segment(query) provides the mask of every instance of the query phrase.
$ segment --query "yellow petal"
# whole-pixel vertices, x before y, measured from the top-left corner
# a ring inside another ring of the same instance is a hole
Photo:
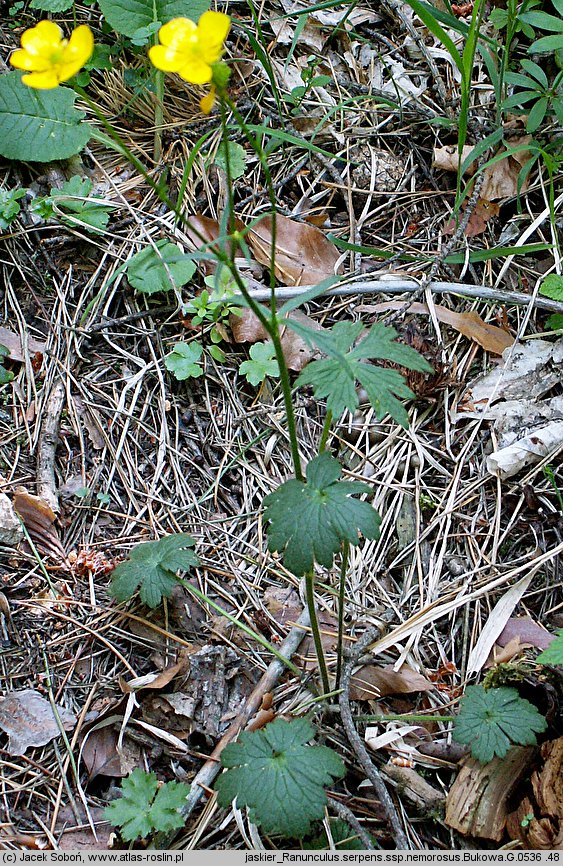
[[[10,64],[15,68],[31,72],[33,71],[40,72],[50,68],[51,65],[48,59],[34,55],[23,49],[17,49],[12,54],[9,59]]]
[[[158,69],[165,72],[178,72],[184,63],[184,58],[174,50],[163,45],[159,45],[149,48],[149,57],[152,64]]]
[[[61,47],[62,37],[62,30],[54,22],[47,20],[43,20],[34,27],[27,30],[22,34],[21,41],[22,47],[31,54],[39,56],[50,56],[56,49]]]
[[[193,39],[197,32],[197,28],[194,22],[186,18],[175,18],[162,26],[159,31],[159,40],[162,45],[173,47],[179,49],[184,43],[188,43]]]
[[[93,53],[94,49],[94,39],[91,29],[86,25],[81,25],[73,31],[67,45],[64,49],[63,56],[63,64],[78,64],[76,72],[89,60]]]
[[[200,107],[202,112],[206,115],[210,113],[212,109],[215,102],[216,91],[214,87],[212,87],[209,93],[205,96],[200,99]]]
[[[37,89],[52,89],[57,87],[59,83],[58,78],[54,70],[49,70],[44,72],[35,72],[22,76],[22,82],[28,86]]]
[[[198,57],[194,57],[187,60],[178,72],[181,78],[190,83],[195,84],[208,84],[212,79],[212,71],[211,66]]]
[[[223,44],[229,32],[231,20],[229,16],[212,11],[208,11],[203,14],[199,20],[198,25],[198,38],[202,54],[204,60],[210,64],[217,62],[220,58],[223,48]]]

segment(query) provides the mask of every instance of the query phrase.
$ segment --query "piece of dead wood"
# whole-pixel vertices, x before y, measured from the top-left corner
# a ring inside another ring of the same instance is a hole
[[[58,379],[54,384],[43,410],[43,418],[37,451],[37,458],[36,479],[38,496],[46,501],[54,512],[59,511],[59,501],[55,476],[55,459],[59,436],[60,420],[66,397],[66,388],[62,379]]]
[[[381,768],[381,773],[398,785],[402,793],[421,811],[432,810],[443,803],[446,796],[427,782],[412,768],[398,766],[389,762]]]
[[[276,658],[271,663],[244,704],[242,709],[217,744],[208,759],[192,781],[189,795],[181,811],[182,816],[187,819],[221,770],[220,756],[225,747],[236,739],[239,734],[260,709],[265,693],[270,692],[285,669],[285,664]],[[305,609],[288,635],[279,648],[280,654],[290,660],[305,636],[310,623],[309,612]],[[150,847],[161,850],[170,848],[178,830],[166,833],[159,833]]]
[[[507,802],[537,753],[536,747],[522,747],[516,746],[511,748],[504,758],[495,758],[484,766],[470,756],[466,759],[447,796],[446,803],[446,824],[466,836],[500,841],[503,835],[508,815]]]
[[[524,797],[517,810],[508,816],[507,831],[511,838],[519,840],[526,849],[563,850],[563,737],[556,740],[544,743],[541,748],[541,766],[533,772],[528,796]]]

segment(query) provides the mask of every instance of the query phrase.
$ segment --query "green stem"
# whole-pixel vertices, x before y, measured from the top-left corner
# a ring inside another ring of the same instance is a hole
[[[309,572],[305,577],[307,606],[308,606],[314,643],[321,676],[322,687],[325,695],[331,693],[327,667],[323,649],[318,619],[316,611],[314,588],[314,577],[313,572]]]
[[[330,433],[330,429],[333,419],[333,415],[331,410],[327,410],[324,422],[319,445],[319,454],[325,452]]]
[[[155,126],[154,137],[154,158],[156,164],[160,161],[162,151],[163,106],[164,104],[165,82],[164,72],[155,69],[155,74],[154,78],[155,86],[155,95],[156,99],[154,117]]]
[[[294,673],[300,678],[302,673],[296,665],[280,653],[266,638],[254,631],[249,627],[231,614],[187,581],[178,578],[179,583],[199,600],[205,603],[227,619],[238,628],[270,652]]]
[[[344,618],[345,602],[345,585],[349,556],[349,550],[350,546],[348,541],[345,541],[343,545],[340,573],[338,603],[338,628],[337,651],[337,662],[335,688],[339,688],[343,657]]]
[[[304,480],[299,450],[297,431],[292,398],[290,377],[282,347],[276,307],[275,288],[276,219],[277,211],[277,205],[274,186],[266,155],[258,140],[249,128],[235,104],[231,101],[226,93],[219,91],[219,96],[222,107],[223,134],[225,141],[227,136],[226,115],[223,110],[227,105],[254,152],[258,156],[264,176],[271,207],[271,212],[270,305],[270,318],[267,322],[261,321],[272,341],[276,355],[280,372],[280,381],[283,397],[289,438],[295,475],[298,480]]]

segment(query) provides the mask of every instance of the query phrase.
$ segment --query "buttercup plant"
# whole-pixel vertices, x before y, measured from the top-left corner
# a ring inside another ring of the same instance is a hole
[[[370,378],[369,396],[378,418],[388,413],[405,427],[407,414],[394,395],[404,398],[413,397],[399,373],[364,363],[368,357],[394,361],[407,368],[428,371],[430,366],[413,350],[394,342],[396,331],[379,324],[350,352],[351,342],[360,336],[361,326],[336,327],[327,338],[301,327],[300,334],[330,356],[328,361],[313,366],[296,384],[311,385],[318,395],[327,398],[328,409],[317,456],[303,471],[292,398],[292,386],[281,343],[281,326],[298,327],[284,316],[304,299],[289,301],[278,310],[275,291],[276,197],[265,151],[228,95],[229,66],[221,60],[232,23],[229,15],[206,10],[196,23],[181,16],[164,23],[158,31],[158,43],[148,49],[149,60],[158,71],[179,75],[185,82],[211,87],[200,103],[201,110],[208,114],[218,100],[223,140],[228,141],[227,115],[229,111],[259,159],[271,205],[270,307],[262,306],[253,299],[234,262],[234,247],[245,244],[244,233],[236,230],[229,147],[224,147],[229,234],[213,246],[213,257],[230,272],[238,294],[231,301],[251,308],[271,340],[267,369],[279,373],[295,476],[267,497],[265,513],[270,550],[281,553],[289,570],[305,578],[307,601],[324,694],[332,690],[324,656],[315,604],[315,563],[331,569],[335,555],[342,554],[339,597],[342,605],[349,545],[358,544],[360,533],[369,538],[377,537],[380,519],[370,504],[357,502],[351,497],[369,492],[368,485],[340,481],[342,465],[327,451],[332,422],[352,405],[356,381]],[[21,80],[29,87],[56,88],[73,77],[92,55],[95,43],[88,27],[78,27],[67,41],[58,25],[46,20],[22,35],[22,48],[12,54],[12,64],[31,72]],[[173,203],[83,89],[74,82],[73,91],[89,106],[109,136],[92,129],[92,135],[124,154],[180,222],[205,243],[178,204]],[[342,365],[343,376],[326,375],[331,364]],[[292,553],[296,544],[311,554],[297,560]],[[326,289],[325,282],[306,294],[309,301]],[[339,618],[339,648],[342,644],[343,613]],[[173,350],[178,354],[183,344],[177,344]],[[200,370],[188,370],[192,378]]]

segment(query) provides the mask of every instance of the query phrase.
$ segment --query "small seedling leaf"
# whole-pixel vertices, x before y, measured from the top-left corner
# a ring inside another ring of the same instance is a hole
[[[137,767],[122,783],[122,797],[111,802],[104,812],[104,816],[111,824],[120,828],[120,833],[124,841],[133,841],[139,837],[144,838],[153,832],[165,832],[182,826],[184,821],[179,811],[191,789],[183,783],[173,782],[164,783],[159,789],[157,777],[152,773],[146,773]]]
[[[279,834],[292,838],[301,838],[310,831],[312,821],[323,818],[327,800],[324,788],[345,774],[343,760],[328,747],[307,745],[314,735],[314,729],[306,719],[286,720],[279,718],[258,731],[242,733],[237,743],[227,745],[221,756],[222,765],[228,769],[216,782],[219,804],[226,808],[236,799],[238,807],[248,806],[250,820],[260,826],[266,834]]]
[[[249,353],[250,359],[242,362],[239,368],[239,373],[246,376],[247,381],[252,385],[256,386],[262,383],[267,376],[275,377],[279,376],[279,366],[275,356],[275,350],[272,343],[264,342],[260,342],[251,346]]]
[[[470,746],[472,756],[482,763],[489,763],[495,756],[504,757],[512,744],[525,745],[532,745],[536,743],[536,734],[545,730],[547,726],[546,721],[534,705],[520,697],[516,689],[510,688],[485,689],[481,686],[469,686],[460,703],[461,710],[454,724],[453,737],[457,742]]]
[[[132,549],[128,560],[117,565],[112,574],[111,595],[119,601],[129,600],[140,587],[140,599],[153,609],[161,602],[162,596],[169,597],[178,580],[175,573],[180,570],[186,571],[199,563],[197,556],[189,549],[195,545],[195,540],[185,533],[180,533],[167,536],[157,541],[142,543]]]
[[[203,350],[201,344],[194,342],[188,343],[180,342],[175,344],[171,353],[165,360],[165,367],[174,375],[176,379],[181,381],[190,378],[197,378],[204,374],[203,368],[201,367],[200,360]]]
[[[196,266],[191,256],[180,252],[177,246],[165,240],[161,240],[156,243],[156,249],[150,245],[134,255],[127,263],[127,277],[131,285],[138,291],[147,294],[170,291],[183,286],[189,282],[195,273]]]
[[[363,329],[362,323],[340,322],[331,329],[323,332],[310,330],[299,323],[288,320],[288,325],[305,339],[308,344],[315,343],[328,358],[310,362],[297,379],[296,385],[312,385],[316,398],[326,398],[327,406],[335,418],[340,418],[346,409],[354,413],[359,403],[356,387],[357,380],[363,385],[378,419],[388,414],[404,427],[408,427],[408,417],[404,407],[398,398],[408,399],[414,396],[397,370],[375,366],[368,361],[376,359],[390,361],[407,368],[423,372],[431,372],[432,368],[424,358],[412,348],[395,341],[397,334],[394,329],[379,323],[373,326],[366,337],[354,346]]]
[[[560,629],[556,637],[545,650],[538,655],[537,662],[544,665],[563,666],[563,629]]]
[[[269,522],[268,533],[268,546],[271,551],[283,551],[284,565],[296,575],[303,575],[311,570],[315,561],[328,568],[332,566],[334,556],[345,540],[354,545],[358,543],[360,531],[366,538],[375,539],[379,536],[380,517],[369,503],[350,498],[356,494],[370,492],[368,485],[360,482],[340,482],[341,467],[337,460],[325,452],[311,460],[306,469],[307,483],[294,478],[287,481],[264,499],[265,519]]]

